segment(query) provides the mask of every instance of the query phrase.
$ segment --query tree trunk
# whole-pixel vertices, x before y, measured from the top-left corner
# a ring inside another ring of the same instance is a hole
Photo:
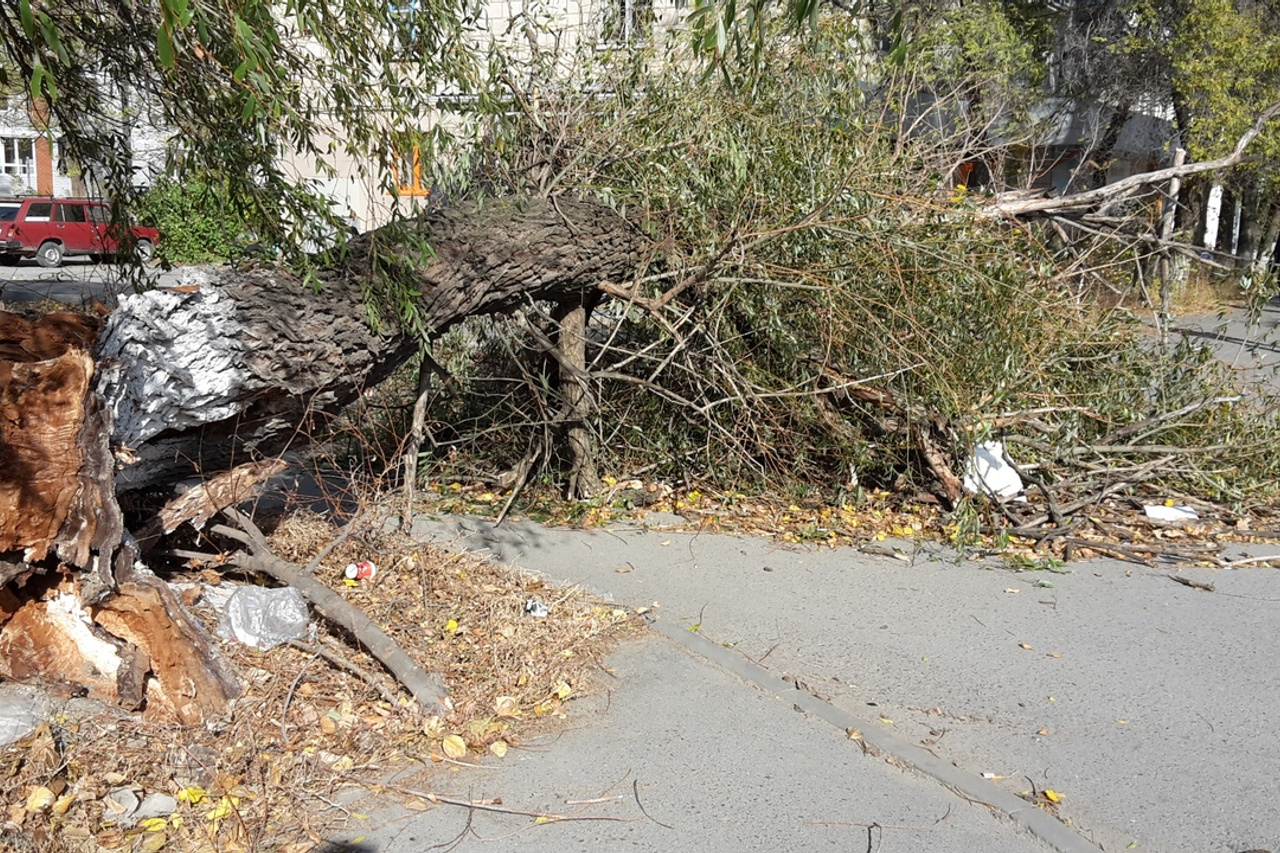
[[[582,500],[594,495],[600,486],[592,448],[591,436],[587,424],[591,406],[584,379],[587,374],[585,356],[587,308],[580,302],[559,306],[554,315],[559,322],[559,349],[567,365],[573,367],[573,371],[561,367],[559,371],[561,394],[565,401],[566,437],[570,454],[570,469],[566,495],[570,500]]]
[[[1274,289],[1273,270],[1276,256],[1277,242],[1280,238],[1280,204],[1275,203],[1262,207],[1268,211],[1258,248],[1250,267],[1250,284],[1258,287],[1267,286],[1273,293]]]
[[[1160,304],[1157,318],[1163,351],[1169,353],[1169,325],[1175,276],[1174,259],[1168,249],[1161,249],[1159,257],[1160,279]],[[1168,192],[1161,218],[1159,236],[1162,242],[1168,243],[1173,235],[1181,190],[1181,178],[1176,176],[1170,179]],[[1174,167],[1182,166],[1185,161],[1187,151],[1180,147],[1175,152]]]
[[[545,201],[495,201],[440,210],[412,223],[392,226],[356,239],[344,264],[324,273],[319,291],[279,269],[238,272],[225,268],[209,270],[192,285],[122,298],[120,309],[108,319],[98,354],[113,364],[99,385],[114,417],[113,445],[133,455],[119,475],[121,488],[133,489],[170,482],[194,471],[222,470],[259,455],[272,455],[303,442],[343,406],[387,376],[417,351],[419,337],[401,329],[396,316],[371,325],[367,291],[379,294],[387,281],[417,293],[416,310],[422,333],[435,336],[469,316],[509,312],[531,300],[580,301],[602,283],[629,280],[650,252],[647,238],[611,209],[599,203],[561,199]],[[435,258],[424,264],[427,245]]]
[[[1216,251],[1218,247],[1224,191],[1223,183],[1215,181],[1209,188],[1205,217],[1204,227],[1203,244],[1205,248],[1211,251]]]
[[[436,335],[471,315],[509,312],[533,300],[580,303],[603,284],[627,282],[649,257],[650,241],[624,218],[600,203],[564,198],[532,201],[499,200],[441,210],[358,238],[340,264],[321,273],[319,289],[282,270],[217,268],[194,271],[182,285],[124,297],[104,324],[69,314],[49,315],[35,323],[0,311],[0,673],[67,678],[125,706],[166,705],[185,723],[221,714],[237,688],[216,656],[216,647],[163,584],[134,563],[137,555],[116,501],[116,491],[169,485],[195,472],[205,476],[303,444],[340,409],[416,353],[422,335]],[[410,329],[391,313],[373,322],[372,296],[397,305],[389,287],[414,305],[416,321]]]

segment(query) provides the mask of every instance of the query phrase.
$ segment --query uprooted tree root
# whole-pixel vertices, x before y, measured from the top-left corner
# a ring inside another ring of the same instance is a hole
[[[224,649],[246,688],[225,719],[200,727],[183,727],[150,714],[127,714],[78,699],[61,700],[61,712],[29,738],[4,750],[0,786],[5,838],[30,838],[39,850],[155,849],[161,843],[174,850],[306,851],[356,813],[337,798],[346,785],[377,786],[392,770],[417,762],[446,767],[516,750],[567,712],[573,699],[591,692],[593,674],[614,641],[639,625],[629,614],[504,566],[459,553],[450,553],[391,534],[363,531],[331,548],[315,569],[315,577],[370,617],[427,671],[443,673],[453,705],[446,714],[425,714],[351,637],[322,623],[315,639],[263,653],[232,642]],[[301,512],[284,518],[270,537],[273,552],[304,565],[334,541],[334,527],[322,518]],[[124,787],[139,797],[158,791],[178,799],[174,812],[130,827],[107,795]],[[207,565],[174,579],[206,624],[218,619],[209,600],[228,582]],[[374,578],[349,587],[342,580],[342,566],[356,559],[373,559],[380,568]],[[540,620],[524,614],[525,601],[537,597],[550,607],[550,616]]]

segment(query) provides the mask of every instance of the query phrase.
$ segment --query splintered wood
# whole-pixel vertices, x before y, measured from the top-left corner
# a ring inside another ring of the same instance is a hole
[[[81,435],[94,365],[87,348],[96,336],[96,322],[70,313],[52,313],[32,322],[15,314],[0,311],[0,552],[21,551],[26,562],[43,560],[58,543],[59,534],[82,487],[80,473],[84,458]],[[0,583],[8,580],[18,572],[0,566]],[[68,531],[70,539],[85,531]]]

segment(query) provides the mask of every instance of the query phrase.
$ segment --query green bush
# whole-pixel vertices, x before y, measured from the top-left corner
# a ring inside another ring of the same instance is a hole
[[[199,181],[184,182],[165,181],[156,185],[143,196],[138,205],[137,213],[140,223],[159,229],[161,236],[159,251],[161,259],[169,263],[207,263],[231,259],[238,254],[239,235],[246,229],[243,219],[235,213],[222,190]]]

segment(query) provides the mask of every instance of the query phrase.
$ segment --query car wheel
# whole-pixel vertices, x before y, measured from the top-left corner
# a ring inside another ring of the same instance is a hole
[[[144,263],[150,262],[154,256],[154,244],[149,240],[141,239],[136,242],[135,252],[138,259]]]
[[[63,251],[61,246],[57,242],[49,241],[42,244],[39,248],[36,254],[37,261],[40,266],[48,268],[55,268],[61,265],[63,257]]]

